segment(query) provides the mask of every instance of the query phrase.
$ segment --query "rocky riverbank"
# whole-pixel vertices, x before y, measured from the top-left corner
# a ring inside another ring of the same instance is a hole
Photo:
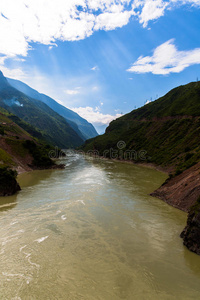
[[[0,168],[0,196],[9,196],[14,194],[21,189],[18,183],[17,182],[16,178],[17,176],[17,172],[10,169],[6,167],[2,168]]]
[[[161,199],[174,207],[182,210],[189,213],[188,214],[187,224],[180,236],[183,238],[183,243],[190,251],[194,252],[200,256],[200,162],[186,170],[182,173],[172,178],[167,179],[165,183],[158,189],[150,195]]]
[[[191,206],[195,204],[200,194],[200,162],[174,177],[167,179],[165,183],[158,189],[150,195],[161,199],[169,204],[174,207],[182,210],[186,212],[189,212]]]
[[[180,236],[182,239],[183,237],[183,243],[190,251],[194,252],[199,255],[200,255],[200,197],[199,197],[195,205],[191,207],[191,208],[188,215],[187,224]]]

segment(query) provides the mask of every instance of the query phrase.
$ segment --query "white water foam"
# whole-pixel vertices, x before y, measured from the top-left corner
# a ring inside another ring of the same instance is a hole
[[[2,205],[0,205],[0,208],[9,207],[13,205],[16,205],[16,202],[11,203]]]
[[[25,245],[20,248],[20,252],[26,247],[28,246],[26,245]]]
[[[40,243],[47,239],[49,236],[47,236],[34,240],[35,241],[39,243]]]
[[[19,221],[14,221],[10,223],[11,226],[17,224],[18,222]]]
[[[84,200],[78,200],[74,202],[79,202],[83,204],[84,206],[85,204]]]

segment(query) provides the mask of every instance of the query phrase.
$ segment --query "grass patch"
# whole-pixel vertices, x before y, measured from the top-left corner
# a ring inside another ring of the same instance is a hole
[[[28,152],[26,148],[24,147],[23,142],[22,140],[18,140],[13,138],[6,138],[6,143],[10,146],[13,153],[23,158],[28,154]]]
[[[0,167],[4,167],[6,165],[14,166],[15,164],[12,159],[12,158],[7,152],[0,148],[0,160],[2,163],[1,162]]]

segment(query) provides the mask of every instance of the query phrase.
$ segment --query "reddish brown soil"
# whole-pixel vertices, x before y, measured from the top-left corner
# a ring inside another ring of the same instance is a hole
[[[188,212],[190,207],[195,204],[195,203],[200,195],[200,162],[173,178],[167,180],[161,187],[150,195],[159,198],[163,200],[167,203],[173,206],[186,212]]]
[[[22,157],[13,152],[10,146],[8,145],[3,137],[0,137],[0,148],[7,152],[11,156],[13,161],[15,164],[15,166],[13,166],[13,169],[16,169],[18,173],[22,173],[26,171],[30,171],[33,169],[28,165],[31,165],[33,159],[31,155],[29,154],[25,155],[27,156]]]

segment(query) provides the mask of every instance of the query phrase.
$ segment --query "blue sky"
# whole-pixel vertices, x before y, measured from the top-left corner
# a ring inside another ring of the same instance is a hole
[[[5,76],[21,80],[37,90],[50,96],[63,105],[74,110],[94,124],[100,133],[111,120],[163,95],[176,86],[200,79],[200,0],[173,1],[151,0],[136,1],[124,0],[39,0],[2,0],[0,4],[0,68]]]

